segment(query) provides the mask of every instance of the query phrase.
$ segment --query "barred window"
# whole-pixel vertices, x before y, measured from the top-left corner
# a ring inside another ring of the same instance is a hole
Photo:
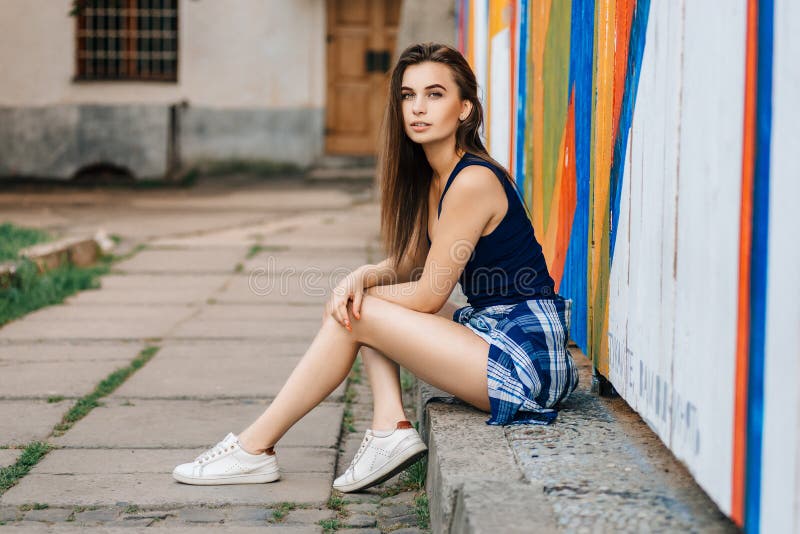
[[[177,81],[178,27],[178,0],[90,0],[77,12],[76,23],[77,48],[76,61],[76,78],[80,80],[140,80]]]

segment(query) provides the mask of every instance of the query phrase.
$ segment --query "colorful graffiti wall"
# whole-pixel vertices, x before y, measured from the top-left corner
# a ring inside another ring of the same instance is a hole
[[[457,43],[476,71],[487,116],[484,139],[491,154],[513,172],[532,210],[534,227],[559,292],[575,303],[571,335],[601,373],[671,449],[723,511],[748,532],[800,532],[800,387],[800,255],[792,235],[793,208],[800,199],[800,160],[793,154],[800,146],[800,112],[798,108],[800,37],[790,26],[800,20],[800,8],[790,0],[744,0],[722,3],[655,0],[457,0]]]

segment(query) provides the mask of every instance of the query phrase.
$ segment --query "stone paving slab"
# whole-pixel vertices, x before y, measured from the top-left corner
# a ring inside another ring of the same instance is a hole
[[[205,525],[179,526],[155,524],[151,527],[143,525],[117,526],[112,527],[104,526],[93,526],[90,532],[98,534],[147,534],[157,530],[166,530],[179,534],[190,534],[210,532],[224,532],[228,534],[252,534],[263,531],[269,534],[322,534],[322,528],[318,526],[280,525],[237,526],[225,525]],[[0,531],[13,533],[20,532],[35,534],[82,534],[86,532],[86,528],[81,526],[53,525],[31,522],[26,522],[10,526],[0,527]]]
[[[299,360],[299,356],[281,357],[271,354],[269,343],[264,343],[259,354],[247,353],[241,354],[232,349],[222,352],[216,348],[198,347],[196,352],[190,356],[179,357],[159,354],[114,392],[113,398],[163,398],[188,397],[202,399],[274,397],[278,392]],[[344,392],[344,381],[328,399],[341,399]],[[161,349],[167,353],[171,347]]]
[[[79,506],[114,506],[121,502],[147,507],[153,506],[164,507],[202,504],[212,506],[233,504],[242,505],[265,505],[289,502],[324,504],[330,496],[332,479],[329,473],[284,474],[276,483],[208,486],[184,485],[172,479],[171,470],[166,473],[59,475],[43,475],[29,474],[0,498],[0,505],[19,505],[35,502],[46,503],[54,507]]]
[[[323,307],[319,305],[288,305],[276,303],[263,304],[265,305],[239,304],[217,304],[203,306],[193,320],[203,321],[222,320],[256,320],[260,321],[281,320],[296,320],[300,319],[321,321]]]
[[[322,325],[321,308],[317,310],[318,317],[310,319],[276,319],[272,320],[224,319],[201,320],[194,318],[190,321],[184,322],[169,332],[169,337],[186,338],[226,338],[241,339],[246,338],[293,339],[304,340],[310,343]]]
[[[251,186],[241,191],[227,191],[205,196],[195,195],[179,198],[159,196],[132,198],[131,205],[138,208],[220,209],[237,211],[243,208],[251,208],[266,213],[288,210],[295,213],[299,210],[318,210],[350,207],[353,197],[348,193],[330,188],[322,189],[314,189],[295,184],[285,189],[280,189],[277,183],[260,190]]]
[[[4,326],[0,331],[0,335],[5,339],[12,340],[43,340],[66,339],[137,339],[162,337],[168,333],[176,321],[166,321],[150,318],[127,322],[116,319],[63,319],[56,322],[27,321],[23,318]]]
[[[198,289],[191,287],[183,288],[147,288],[109,289],[82,291],[66,299],[66,303],[75,305],[84,304],[142,305],[155,306],[163,304],[196,304],[205,303],[213,294],[215,290]]]
[[[96,408],[64,435],[53,440],[57,445],[69,447],[184,448],[208,447],[223,439],[228,432],[239,432],[248,426],[268,405],[268,401],[221,400],[217,401],[173,400],[132,400],[133,405],[125,405],[131,401],[117,399],[108,401],[106,406]],[[336,447],[343,411],[342,404],[322,404],[310,412],[281,439],[278,446]]]
[[[190,316],[198,311],[198,307],[185,304],[179,305],[147,306],[137,306],[114,304],[85,304],[79,305],[74,304],[70,305],[60,305],[44,308],[24,316],[24,322],[39,322],[50,321],[54,322],[84,320],[112,319],[122,321],[131,321],[154,320],[173,323]]]
[[[21,450],[15,449],[0,449],[0,468],[6,467],[14,464],[21,453]]]
[[[144,288],[157,289],[195,289],[199,291],[211,291],[219,287],[229,279],[231,275],[225,274],[190,273],[182,274],[112,274],[101,277],[101,286],[103,290],[112,289],[140,289]]]
[[[332,290],[344,276],[335,277],[297,276],[287,277],[283,279],[272,277],[250,277],[241,275],[233,277],[226,287],[215,292],[212,296],[218,303],[265,304],[316,304],[320,306],[320,312]]]
[[[293,247],[286,251],[277,246],[275,251],[265,251],[244,262],[244,271],[248,273],[257,269],[268,274],[279,275],[286,275],[306,271],[327,273],[333,271],[340,271],[348,273],[367,263],[367,253],[360,251],[340,251],[336,250],[321,252],[316,249],[310,249],[299,250]]]
[[[122,271],[130,273],[152,273],[156,272],[173,273],[226,272],[232,272],[237,262],[244,260],[248,249],[241,247],[234,248],[196,249],[162,249],[144,250],[138,253],[131,258],[115,264],[115,271]]]
[[[32,441],[45,439],[50,433],[55,425],[60,422],[63,414],[67,409],[64,403],[48,403],[44,401],[34,401],[0,400],[0,445],[25,445]]]
[[[79,397],[91,392],[98,383],[116,369],[127,365],[132,358],[124,359],[91,360],[44,362],[25,362],[0,360],[0,396],[16,398],[39,398],[55,396],[72,397]]]
[[[170,473],[176,465],[191,461],[204,451],[206,446],[190,449],[57,449],[50,452],[33,468],[32,474],[45,475],[86,475],[93,474],[112,475],[147,473],[157,474]],[[278,447],[277,451],[279,466],[282,473],[332,473],[336,457],[336,450],[328,448],[300,447]],[[3,451],[19,453],[13,450]]]
[[[268,343],[256,340],[238,340],[216,339],[199,340],[187,339],[173,339],[167,338],[161,343],[162,347],[158,354],[158,361],[170,358],[190,358],[200,360],[219,357],[221,355],[236,354],[242,357],[251,357],[258,360],[274,357],[300,357],[310,345],[310,341],[300,340],[272,340]]]
[[[132,360],[145,346],[139,342],[102,343],[83,343],[72,341],[62,342],[12,344],[0,345],[0,363],[13,362],[72,362],[102,360]]]

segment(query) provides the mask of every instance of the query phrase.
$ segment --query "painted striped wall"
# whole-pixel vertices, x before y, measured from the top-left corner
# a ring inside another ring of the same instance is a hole
[[[800,197],[800,110],[796,102],[800,89],[800,9],[794,0],[742,0],[727,2],[648,0],[457,0],[457,43],[476,71],[487,116],[485,140],[492,155],[514,172],[534,215],[534,227],[560,293],[575,301],[572,337],[592,360],[597,373],[604,375],[686,466],[719,507],[747,532],[800,532],[800,257],[793,220]]]

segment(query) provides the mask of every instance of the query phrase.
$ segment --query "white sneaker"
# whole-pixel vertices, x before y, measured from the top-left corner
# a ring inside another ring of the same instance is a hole
[[[395,429],[391,431],[375,431],[368,429],[359,449],[346,471],[334,481],[333,487],[342,492],[350,492],[370,487],[390,478],[413,463],[427,451],[427,447],[409,421],[400,421]]]
[[[223,440],[197,457],[193,462],[178,465],[173,471],[173,476],[177,481],[188,484],[201,485],[264,483],[278,480],[280,475],[275,454],[252,454],[242,449],[237,438],[233,433],[229,433]]]

